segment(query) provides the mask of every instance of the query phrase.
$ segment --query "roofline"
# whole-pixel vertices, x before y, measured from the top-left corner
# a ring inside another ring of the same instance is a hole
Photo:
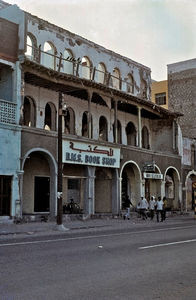
[[[151,69],[148,67],[129,58],[113,51],[91,41],[81,36],[69,31],[68,30],[58,26],[45,20],[40,18],[37,16],[31,14],[31,13],[24,11],[23,12],[29,17],[34,18],[38,20],[40,20],[46,24],[50,26],[52,26],[56,29],[62,33],[62,31],[72,36],[72,38],[82,38],[83,41],[91,45],[92,47],[92,44],[95,48],[99,47],[104,51],[110,54],[112,54],[124,60],[126,60],[126,62],[133,64],[136,66],[144,68],[147,71],[151,73]]]

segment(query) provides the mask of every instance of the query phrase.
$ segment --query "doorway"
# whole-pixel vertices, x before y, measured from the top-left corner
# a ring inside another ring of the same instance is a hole
[[[11,176],[0,176],[0,216],[8,216],[10,215],[10,211],[11,193]]]
[[[49,212],[50,206],[50,177],[47,177],[35,176],[34,187],[34,212]]]

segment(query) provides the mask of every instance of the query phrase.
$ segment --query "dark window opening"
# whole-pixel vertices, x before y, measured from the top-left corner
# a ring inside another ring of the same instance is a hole
[[[43,177],[35,176],[34,195],[34,211],[37,212],[49,212],[50,207],[49,209],[50,189],[50,178],[48,177]]]
[[[99,120],[99,139],[102,140],[107,141],[108,138],[107,133],[107,121],[105,117],[101,116]]]
[[[86,112],[83,113],[82,122],[82,136],[87,137],[88,137],[88,113]]]
[[[149,149],[150,149],[149,140],[149,133],[147,127],[144,126],[142,130],[142,148]]]
[[[68,189],[67,193],[68,191],[67,197],[68,195],[68,201],[69,203],[72,198],[75,203],[80,203],[80,179],[75,179],[76,178],[72,179],[68,179]]]
[[[131,122],[129,122],[126,127],[127,142],[127,146],[128,145],[136,146],[136,130],[134,124]]]
[[[117,139],[116,143],[117,143],[121,144],[122,142],[122,135],[121,124],[119,120],[117,120]],[[115,126],[113,123],[113,138],[115,142]]]
[[[158,105],[165,105],[166,103],[166,93],[157,93],[159,94],[155,94],[155,103]]]
[[[10,215],[10,211],[11,193],[11,176],[0,176],[0,216],[8,216]]]

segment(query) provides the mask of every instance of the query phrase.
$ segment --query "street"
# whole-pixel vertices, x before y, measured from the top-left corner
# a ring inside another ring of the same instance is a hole
[[[69,233],[46,237],[32,237],[0,241],[0,299],[12,300],[49,299],[129,299],[137,300],[150,299],[196,299],[196,264],[195,260],[196,254],[196,225],[194,219],[174,226],[170,224],[158,224],[154,223],[151,227],[145,228],[145,223],[142,227],[125,230],[114,230],[90,233]]]

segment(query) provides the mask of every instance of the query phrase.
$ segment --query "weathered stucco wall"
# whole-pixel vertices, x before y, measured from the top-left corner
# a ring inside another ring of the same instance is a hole
[[[60,53],[64,53],[65,49],[72,50],[73,55],[76,59],[84,57],[88,57],[90,60],[93,67],[98,67],[98,63],[102,63],[106,66],[106,70],[112,74],[114,68],[118,68],[120,70],[120,74],[123,80],[127,78],[128,74],[132,74],[134,81],[134,95],[137,96],[142,97],[141,87],[142,83],[141,84],[142,79],[146,81],[147,85],[147,99],[150,100],[150,96],[151,90],[150,91],[151,78],[150,69],[143,65],[133,61],[130,59],[117,54],[81,37],[67,31],[38,18],[28,15],[27,32],[31,33],[34,37],[36,41],[37,46],[41,45],[41,49],[43,50],[44,44],[46,42],[51,42],[56,50],[56,55],[60,57]]]
[[[185,137],[194,138],[196,137],[196,126],[194,126],[195,122],[196,100],[196,59],[187,61],[174,64],[168,65],[168,82],[169,104],[169,110],[180,111],[185,115],[179,119],[179,123],[181,127],[183,136]]]

